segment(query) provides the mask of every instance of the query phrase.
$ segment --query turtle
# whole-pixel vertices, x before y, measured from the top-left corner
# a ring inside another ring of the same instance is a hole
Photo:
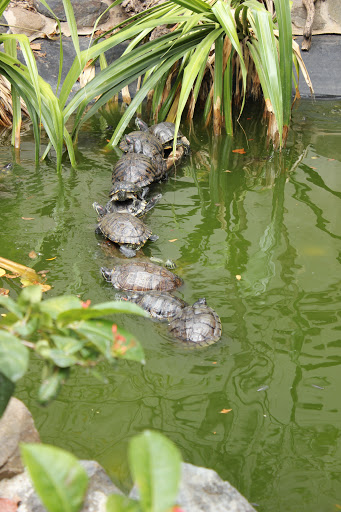
[[[165,321],[169,320],[179,313],[180,313],[183,308],[188,305],[185,301],[172,295],[166,291],[157,291],[153,290],[142,293],[138,292],[127,293],[120,296],[120,300],[126,300],[134,303],[138,305],[150,314],[151,317],[161,321]]]
[[[101,270],[102,275],[106,281],[111,282],[113,287],[120,290],[142,292],[153,290],[166,291],[172,290],[180,286],[183,282],[181,278],[167,269],[149,262],[135,262],[116,266],[112,269],[102,267]]]
[[[175,124],[171,122],[164,121],[153,125],[149,127],[143,120],[137,117],[135,121],[136,126],[142,131],[151,133],[159,139],[163,145],[164,149],[172,149],[173,145],[175,129]],[[190,150],[190,144],[187,138],[183,134],[179,129],[177,136],[176,146],[183,146],[185,155],[189,154]]]
[[[172,335],[184,342],[200,346],[204,346],[209,345],[219,340],[221,335],[221,322],[217,313],[207,305],[205,298],[199,298],[192,306],[188,306],[182,309],[169,323],[169,330]]]
[[[142,247],[148,239],[154,241],[158,239],[158,235],[152,235],[152,231],[145,225],[143,221],[128,213],[108,213],[107,209],[95,202],[93,206],[96,212],[100,217],[99,223],[96,231],[100,232],[107,238],[113,242],[117,243],[120,247],[120,251],[127,257],[133,257],[136,255],[136,251]]]
[[[119,145],[121,150],[126,153],[133,153],[142,154],[150,158],[160,171],[162,176],[166,175],[167,167],[166,162],[164,159],[164,149],[160,140],[155,136],[149,132],[133,131],[123,137]]]
[[[156,205],[162,197],[161,193],[154,195],[148,202],[144,199],[139,199],[135,197],[124,201],[118,201],[112,200],[108,201],[105,207],[106,213],[128,213],[137,217],[142,217]]]
[[[111,195],[117,194],[125,188],[127,189],[128,184],[131,184],[131,193],[137,195],[141,194],[145,197],[147,189],[148,185],[155,181],[159,181],[163,176],[162,169],[156,165],[153,159],[143,154],[133,153],[126,153],[117,162],[113,170],[112,176],[113,190],[111,191]],[[125,200],[118,197],[117,200]]]

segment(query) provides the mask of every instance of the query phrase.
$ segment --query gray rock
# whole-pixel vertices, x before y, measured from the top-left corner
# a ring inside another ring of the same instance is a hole
[[[87,472],[90,482],[83,507],[81,512],[105,512],[105,505],[107,497],[111,494],[122,494],[120,490],[115,486],[99,464],[94,461],[79,461]],[[20,499],[20,504],[18,508],[18,512],[46,512],[45,508],[36,494],[34,490],[27,472],[27,471],[10,479],[5,479],[0,482],[0,496],[12,499]]]
[[[104,12],[107,7],[107,5],[100,0],[90,0],[86,1],[82,0],[72,0],[72,4],[78,28],[93,26],[100,15]],[[56,16],[62,21],[66,21],[66,18],[62,0],[49,0],[48,4]],[[34,5],[38,12],[39,12],[45,16],[53,18],[53,17],[49,10],[44,7],[39,0],[34,0]],[[102,24],[109,18],[109,13],[106,13],[101,19]]]
[[[180,488],[177,500],[178,505],[187,512],[256,512],[247,500],[228,482],[221,479],[217,473],[213,470],[195,466],[187,463],[182,463],[182,474]],[[138,491],[135,486],[130,493],[130,497],[134,499],[138,499]]]
[[[0,480],[4,478],[9,478],[24,471],[24,468],[20,458],[19,443],[24,442],[40,442],[39,435],[35,427],[31,413],[21,401],[12,397],[0,421],[0,437],[1,441],[0,448]]]

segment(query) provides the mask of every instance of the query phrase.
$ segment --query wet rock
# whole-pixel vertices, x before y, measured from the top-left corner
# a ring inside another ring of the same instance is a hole
[[[39,33],[43,36],[54,31],[56,27],[56,23],[54,21],[47,19],[39,13],[28,10],[18,6],[19,7],[10,7],[4,11],[4,16],[10,28],[12,33],[19,33],[27,35],[29,38],[36,37]]]
[[[317,0],[315,3],[315,12],[312,30],[313,35],[322,34],[341,34],[341,4],[340,0]],[[302,36],[307,17],[307,12],[301,0],[293,0],[292,10],[291,11],[293,34]]]
[[[105,505],[107,498],[110,494],[122,494],[120,490],[114,485],[101,466],[96,461],[79,461],[86,471],[89,477],[89,485],[83,508],[80,510],[83,512],[105,512]],[[18,508],[18,512],[46,512],[45,508],[36,494],[34,490],[27,472],[27,471],[10,479],[0,481],[0,496],[10,499],[20,499],[21,504]]]
[[[39,435],[34,425],[33,419],[31,414],[24,404],[16,398],[12,397],[7,407],[5,412],[0,421],[0,437],[1,441],[0,448],[0,479],[9,478],[24,471],[23,465],[20,459],[19,443],[24,442],[40,442]]]
[[[187,512],[255,512],[255,510],[247,500],[227,481],[223,481],[215,471],[185,463],[182,463],[182,475],[179,493],[177,500],[178,505]],[[137,499],[138,495],[137,489],[135,486],[130,494],[131,498]]]
[[[72,4],[78,28],[93,26],[98,18],[105,10],[108,6],[100,0],[93,0],[89,1],[79,0],[72,0]],[[49,0],[48,4],[57,17],[62,21],[66,21],[66,17],[62,0]],[[39,0],[34,0],[34,5],[38,12],[39,12],[45,16],[53,18],[52,14],[45,7]],[[101,23],[104,23],[109,17],[109,13],[106,13],[101,19]]]
[[[165,2],[167,0],[124,0],[121,5],[124,12],[129,16],[133,16],[149,8],[154,7],[154,6]]]

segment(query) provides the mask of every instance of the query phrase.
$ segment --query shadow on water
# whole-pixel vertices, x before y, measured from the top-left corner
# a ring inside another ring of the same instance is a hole
[[[47,409],[38,408],[35,398],[40,374],[39,361],[33,361],[30,373],[19,385],[16,394],[30,406],[43,440],[70,449],[81,458],[96,458],[124,488],[129,484],[125,453],[129,438],[147,427],[161,431],[178,445],[186,461],[213,468],[265,512],[318,512],[336,510],[341,504],[339,479],[341,452],[339,389],[341,384],[339,263],[340,259],[340,135],[340,102],[305,102],[295,108],[287,148],[279,154],[266,147],[266,137],[259,112],[247,110],[234,137],[211,138],[199,122],[190,137],[192,153],[165,184],[155,185],[155,191],[164,193],[161,201],[145,220],[160,239],[143,247],[144,257],[173,258],[185,283],[178,294],[191,304],[203,295],[222,319],[223,337],[217,344],[201,350],[189,350],[173,343],[165,326],[142,318],[118,317],[118,321],[139,336],[145,349],[147,364],[143,367],[130,362],[119,363],[115,368],[101,367],[109,382],[105,386],[80,370],[75,372],[55,402]],[[96,200],[104,204],[110,187],[111,169],[119,154],[104,152],[110,115],[89,121],[79,138],[80,167],[75,171],[65,163],[62,175],[55,174],[53,160],[35,168],[31,136],[24,138],[20,164],[15,164],[12,172],[0,177],[1,212],[3,224],[1,238],[2,256],[49,271],[47,281],[55,287],[50,294],[73,293],[96,302],[112,299],[115,292],[100,277],[99,267],[113,265],[119,257],[93,233],[97,219],[90,205]],[[11,149],[6,145],[0,148],[0,160],[8,161]],[[18,290],[15,283],[6,283],[13,298]],[[31,249],[39,254],[35,261],[27,257]],[[222,409],[233,409],[224,415]]]

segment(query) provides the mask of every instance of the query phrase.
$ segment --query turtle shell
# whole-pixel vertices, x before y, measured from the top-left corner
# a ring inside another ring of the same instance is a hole
[[[178,287],[182,284],[182,279],[170,271],[162,267],[152,263],[146,262],[135,262],[121,265],[115,267],[110,274],[111,284],[117,289],[129,291],[147,291],[154,290],[165,291],[174,289]]]
[[[147,131],[158,138],[164,146],[164,149],[171,149],[174,141],[175,124],[171,122],[166,121],[153,125],[148,128],[146,124],[138,118],[136,118],[136,123],[139,128],[144,131],[148,130]],[[179,129],[178,131],[177,136],[177,145],[181,145],[185,147],[185,151],[188,155],[190,147],[190,144],[188,140],[182,133]]]
[[[221,322],[219,317],[215,311],[207,305],[205,299],[201,299],[191,306],[188,306],[182,309],[171,321],[169,325],[169,329],[172,335],[184,342],[192,343],[199,346],[204,346],[209,345],[219,340],[221,335]]]
[[[113,242],[126,245],[132,248],[139,248],[143,246],[152,233],[152,231],[145,225],[143,221],[136,217],[127,213],[117,213],[107,213],[99,222],[98,227],[104,236]]]
[[[129,182],[141,188],[146,187],[154,181],[160,180],[162,176],[161,170],[150,157],[146,156],[143,154],[131,153],[127,153],[120,158],[113,169],[112,180],[114,187],[117,186],[117,182]]]
[[[124,136],[119,146],[122,151],[129,153],[133,153],[142,154],[152,159],[153,163],[157,166],[162,175],[166,172],[166,163],[164,159],[164,149],[162,144],[158,138],[148,132],[134,131]]]
[[[131,296],[127,295],[126,299],[138,305],[149,313],[151,317],[162,321],[166,321],[172,318],[176,315],[181,312],[184,307],[188,304],[181,299],[176,297],[165,291],[148,291],[150,292],[140,293]]]

